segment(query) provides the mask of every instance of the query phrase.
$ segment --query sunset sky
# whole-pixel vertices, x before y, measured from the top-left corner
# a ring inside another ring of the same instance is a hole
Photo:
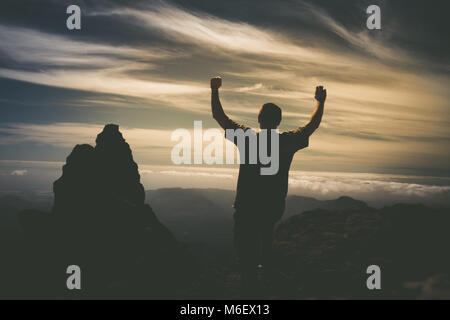
[[[34,1],[1,0],[0,7],[0,172],[10,184],[40,167],[59,168],[75,144],[93,142],[105,123],[117,123],[131,147],[137,164],[151,172],[189,172],[189,168],[171,168],[170,152],[175,143],[169,139],[176,128],[192,129],[194,120],[202,120],[204,128],[217,128],[210,114],[209,78],[218,74],[223,77],[222,103],[233,120],[257,127],[257,110],[263,103],[274,102],[283,109],[282,130],[292,129],[305,123],[314,109],[313,94],[315,85],[326,85],[328,96],[322,125],[310,140],[310,146],[296,155],[292,166],[295,172],[384,174],[411,177],[450,177],[449,43],[445,9],[422,1],[110,1],[99,0],[91,1]],[[69,31],[66,27],[66,6],[77,3],[82,9],[82,31]],[[379,4],[382,15],[382,30],[367,30],[365,9],[371,4]],[[222,166],[234,174],[236,167]],[[158,171],[151,166],[167,168]],[[217,172],[205,167],[205,172]]]

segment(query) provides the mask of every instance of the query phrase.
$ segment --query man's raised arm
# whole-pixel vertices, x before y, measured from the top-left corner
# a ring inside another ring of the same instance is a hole
[[[222,84],[222,80],[220,77],[216,77],[211,79],[211,101],[212,115],[213,117],[219,124],[224,130],[229,129],[231,121],[227,115],[225,113],[222,107],[219,96],[219,88],[220,88]]]
[[[310,136],[319,126],[321,122],[324,110],[324,106],[326,98],[327,93],[323,86],[317,86],[316,89],[315,94],[316,106],[315,110],[312,115],[310,120],[304,127],[303,131],[306,135]]]

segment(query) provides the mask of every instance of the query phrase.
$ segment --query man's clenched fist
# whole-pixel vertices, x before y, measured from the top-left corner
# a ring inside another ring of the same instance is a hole
[[[211,89],[218,89],[220,88],[222,84],[222,80],[221,77],[215,77],[211,79]]]
[[[323,88],[323,86],[317,86],[316,88],[315,95],[315,99],[321,103],[324,103],[326,99],[326,95],[327,95],[326,89]]]

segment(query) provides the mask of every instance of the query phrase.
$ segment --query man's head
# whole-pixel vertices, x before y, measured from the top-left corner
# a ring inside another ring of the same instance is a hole
[[[280,108],[276,105],[273,103],[265,103],[261,108],[258,115],[258,120],[261,129],[276,129],[280,123],[282,118],[282,112]]]

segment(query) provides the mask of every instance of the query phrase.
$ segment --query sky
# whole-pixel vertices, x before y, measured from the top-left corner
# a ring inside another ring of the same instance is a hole
[[[267,102],[274,102],[284,110],[281,130],[293,129],[307,122],[314,108],[313,93],[316,85],[325,85],[328,93],[324,116],[320,129],[310,138],[310,146],[296,155],[292,166],[291,187],[295,189],[295,174],[316,177],[308,180],[320,194],[325,188],[316,178],[362,174],[401,184],[406,176],[409,183],[445,187],[450,177],[449,159],[450,120],[449,103],[449,45],[445,1],[434,1],[432,6],[427,1],[367,1],[363,0],[313,1],[126,1],[2,0],[0,6],[0,173],[4,178],[0,188],[7,189],[40,168],[54,168],[47,181],[60,174],[60,167],[75,144],[86,143],[94,144],[95,138],[106,123],[117,123],[132,149],[135,161],[148,172],[179,172],[180,180],[163,180],[157,185],[148,182],[149,186],[175,185],[186,179],[184,175],[203,170],[201,186],[222,186],[217,181],[227,178],[207,175],[220,169],[230,170],[232,186],[235,180],[236,166],[221,166],[213,171],[208,165],[193,167],[172,167],[170,153],[176,143],[170,140],[172,132],[179,128],[193,129],[194,121],[202,121],[204,129],[218,127],[210,115],[209,78],[219,75],[224,79],[221,94],[222,104],[232,119],[257,128],[258,107]],[[82,30],[68,30],[66,8],[72,4],[80,5]],[[381,30],[368,30],[366,8],[375,3],[381,8]],[[337,193],[350,192],[343,186]]]

